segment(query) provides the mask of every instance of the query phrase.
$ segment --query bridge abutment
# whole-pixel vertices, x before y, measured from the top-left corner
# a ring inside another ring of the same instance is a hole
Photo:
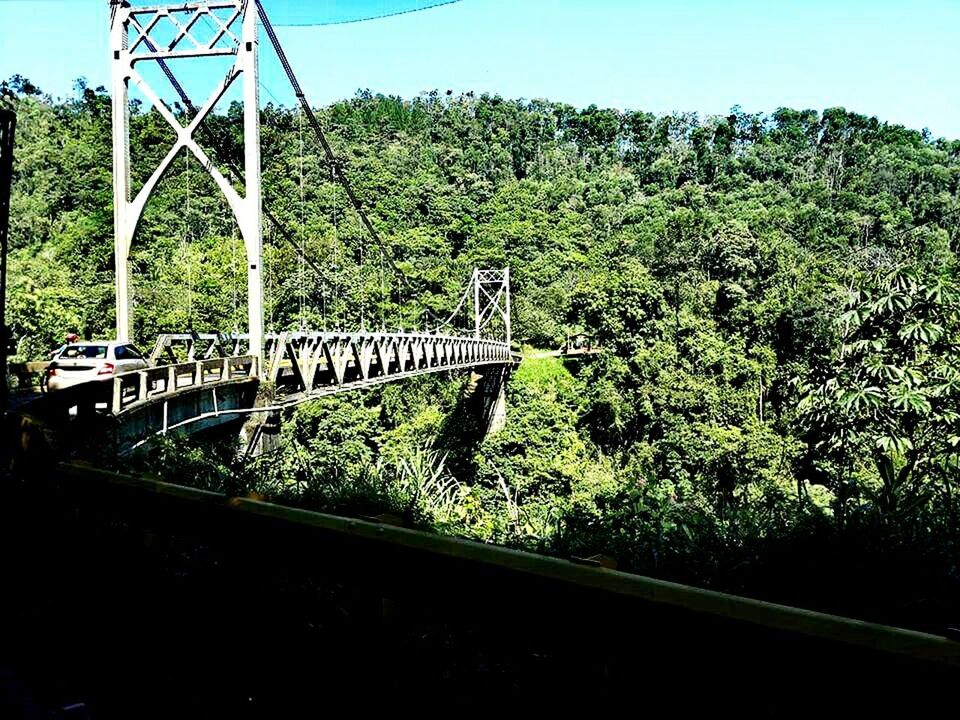
[[[480,410],[484,437],[488,437],[504,429],[507,421],[507,410],[506,385],[510,372],[510,366],[504,365],[495,365],[484,368],[481,372],[474,372],[471,377],[471,385],[480,402]]]

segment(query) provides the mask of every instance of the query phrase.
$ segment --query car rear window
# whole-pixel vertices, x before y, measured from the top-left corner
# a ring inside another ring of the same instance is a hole
[[[78,359],[82,358],[89,359],[106,359],[107,355],[107,345],[95,345],[73,344],[64,349],[60,356],[61,359]]]

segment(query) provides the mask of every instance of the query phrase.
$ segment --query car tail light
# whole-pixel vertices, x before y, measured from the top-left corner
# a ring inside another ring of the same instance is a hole
[[[47,377],[50,377],[59,376],[60,372],[58,368],[47,368],[46,373]]]
[[[98,371],[98,376],[109,375],[114,374],[115,366],[109,363],[105,363],[103,367]]]

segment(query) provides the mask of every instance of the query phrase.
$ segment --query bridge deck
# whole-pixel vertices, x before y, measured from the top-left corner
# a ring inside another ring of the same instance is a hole
[[[52,393],[43,399],[39,415],[60,416],[60,428],[68,428],[64,418],[84,418],[94,414],[110,416],[116,423],[119,452],[129,452],[157,434],[189,426],[192,431],[239,420],[245,414],[275,411],[321,397],[353,391],[433,373],[514,364],[520,359],[506,343],[483,338],[451,336],[437,333],[389,333],[374,331],[352,332],[284,333],[268,336],[264,361],[245,351],[246,338],[241,335],[161,335],[151,356],[153,367]]]

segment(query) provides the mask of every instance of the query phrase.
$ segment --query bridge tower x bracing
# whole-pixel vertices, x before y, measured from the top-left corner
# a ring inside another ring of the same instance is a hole
[[[508,350],[512,342],[510,272],[508,268],[488,270],[475,268],[471,278],[471,287],[473,295],[474,337],[480,339],[485,333],[499,335],[502,331]],[[489,435],[500,431],[505,426],[507,417],[506,382],[510,370],[505,364],[474,372],[472,385],[481,393],[486,434]]]
[[[510,267],[502,269],[488,270],[475,268],[471,278],[471,287],[473,292],[474,336],[479,339],[485,329],[498,319],[502,325],[500,329],[504,334],[506,344],[509,346],[512,340],[511,319]]]
[[[192,153],[222,191],[238,225],[247,255],[249,353],[263,358],[262,216],[259,105],[257,11],[254,0],[212,0],[135,6],[126,0],[110,0],[112,70],[114,195],[117,339],[128,339],[131,331],[130,252],[146,203],[166,171],[182,151]],[[188,57],[200,67],[204,60],[231,55],[235,60],[230,70],[186,125],[182,125],[137,68],[143,63],[157,63],[171,82],[177,84],[167,62]],[[237,80],[242,80],[244,113],[244,195],[240,195],[214,164],[194,138],[202,123]],[[176,141],[137,195],[131,198],[130,172],[131,168],[129,89],[131,80],[176,132]]]

